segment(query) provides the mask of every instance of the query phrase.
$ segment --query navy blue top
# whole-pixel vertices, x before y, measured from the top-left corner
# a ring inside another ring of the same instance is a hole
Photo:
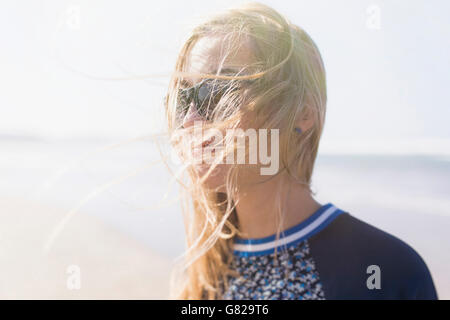
[[[224,293],[224,299],[438,299],[429,269],[417,252],[401,240],[358,219],[328,202],[307,219],[299,224],[282,232],[278,238],[275,235],[258,239],[243,239],[238,237],[235,241],[234,262],[233,266],[240,276],[230,277],[229,286]]]

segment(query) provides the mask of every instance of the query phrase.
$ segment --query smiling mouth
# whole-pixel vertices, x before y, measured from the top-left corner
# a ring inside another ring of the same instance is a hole
[[[214,141],[214,137],[209,138],[211,139],[205,140],[202,144],[202,148],[204,148],[208,146]]]

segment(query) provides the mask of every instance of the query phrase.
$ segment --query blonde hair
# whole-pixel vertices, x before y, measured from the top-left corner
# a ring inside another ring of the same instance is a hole
[[[174,134],[179,128],[179,118],[177,121],[177,95],[182,77],[235,80],[258,79],[254,84],[228,92],[223,96],[215,111],[215,118],[210,125],[216,127],[237,127],[250,111],[254,116],[251,120],[261,128],[278,128],[280,132],[280,164],[287,173],[310,190],[311,178],[324,123],[326,106],[326,86],[324,66],[318,49],[310,37],[299,27],[293,24],[273,9],[265,5],[257,3],[248,3],[237,7],[231,8],[210,17],[193,29],[180,51],[169,86],[165,104],[170,134]],[[227,277],[234,274],[230,266],[233,260],[233,238],[239,234],[239,226],[233,200],[239,189],[236,180],[238,165],[228,172],[224,193],[206,189],[202,183],[196,183],[197,177],[188,166],[186,170],[191,178],[190,182],[181,184],[185,196],[183,206],[186,231],[187,250],[183,267],[174,274],[172,285],[172,297],[183,299],[218,299],[227,285]],[[198,39],[212,36],[224,37],[229,45],[226,49],[225,56],[240,49],[246,43],[254,58],[253,63],[243,67],[238,74],[230,75],[206,74],[194,74],[185,71],[190,52]],[[313,118],[313,126],[299,136],[294,130],[297,120],[305,116]]]

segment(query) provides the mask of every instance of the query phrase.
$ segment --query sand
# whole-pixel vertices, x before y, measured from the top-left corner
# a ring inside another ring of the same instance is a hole
[[[51,232],[67,211],[59,208],[46,206],[22,198],[0,197],[0,271],[0,299],[168,299],[169,276],[172,266],[172,261],[155,253],[147,246],[129,237],[94,217],[80,212],[73,217],[55,240],[53,245],[46,254],[44,246]],[[423,214],[410,215],[397,213],[367,211],[365,215],[359,215],[360,218],[398,236],[414,247],[425,260],[432,274],[440,299],[450,299],[450,273],[448,268],[450,264],[448,234],[450,221],[448,217]],[[76,280],[78,271],[80,282]]]
[[[57,238],[48,252],[44,252],[44,245],[51,232],[65,214],[65,210],[48,207],[19,198],[0,198],[0,240],[2,244],[0,248],[0,299],[164,299],[168,297],[168,288],[171,263],[168,259],[159,256],[143,245],[106,225],[92,216],[78,213],[72,218]]]

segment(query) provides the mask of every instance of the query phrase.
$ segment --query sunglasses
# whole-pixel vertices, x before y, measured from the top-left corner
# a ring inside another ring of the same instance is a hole
[[[242,85],[248,85],[258,79],[234,80],[229,80],[206,79],[191,87],[179,89],[178,94],[177,113],[180,118],[185,117],[193,101],[199,115],[206,120],[212,120],[214,110],[225,93],[226,94],[242,87]]]

